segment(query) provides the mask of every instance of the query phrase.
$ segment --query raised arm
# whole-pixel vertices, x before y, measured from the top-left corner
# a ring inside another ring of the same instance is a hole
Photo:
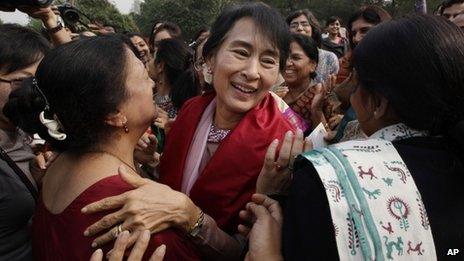
[[[17,9],[25,13],[34,18],[41,20],[54,46],[57,46],[71,41],[71,38],[68,32],[65,30],[64,25],[59,22],[58,16],[54,13],[51,7],[43,8],[34,7],[30,6],[22,6]]]

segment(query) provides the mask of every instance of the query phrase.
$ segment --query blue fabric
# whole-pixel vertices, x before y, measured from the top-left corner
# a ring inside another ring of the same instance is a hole
[[[346,111],[344,116],[341,121],[337,130],[337,133],[334,139],[333,138],[333,143],[338,143],[342,138],[346,127],[348,123],[349,122],[357,119],[354,109],[350,106],[347,111]]]

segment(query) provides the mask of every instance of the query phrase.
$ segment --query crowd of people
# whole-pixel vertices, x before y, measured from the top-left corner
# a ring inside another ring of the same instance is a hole
[[[169,21],[154,22],[150,37],[134,32],[116,33],[109,29],[72,35],[52,7],[20,6],[16,8],[43,22],[47,37],[17,24],[0,24],[0,260],[186,260],[438,260],[463,257],[464,251],[464,30],[464,0],[446,0],[433,15],[414,15],[393,19],[387,11],[376,5],[362,6],[345,24],[340,17],[329,17],[324,28],[310,10],[296,10],[284,18],[278,11],[259,1],[226,7],[210,27],[200,28],[190,45],[183,40],[181,27]],[[451,257],[448,249],[460,249],[461,253]],[[316,135],[327,145],[320,147]]]

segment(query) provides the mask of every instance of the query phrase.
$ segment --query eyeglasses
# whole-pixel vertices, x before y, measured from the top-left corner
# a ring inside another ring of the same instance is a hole
[[[2,78],[0,78],[0,82],[2,82],[10,84],[10,85],[12,89],[16,89],[20,87],[24,79],[17,79],[9,80]]]
[[[309,22],[293,22],[290,24],[290,28],[292,29],[296,29],[301,25],[303,27],[310,27],[310,26]]]

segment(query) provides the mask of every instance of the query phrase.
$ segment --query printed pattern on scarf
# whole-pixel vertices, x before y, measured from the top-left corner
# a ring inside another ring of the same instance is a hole
[[[402,124],[397,124],[383,129],[371,136],[369,140],[344,142],[330,147],[312,151],[304,154],[305,158],[312,162],[325,188],[336,233],[336,239],[340,260],[436,260],[435,248],[432,235],[425,208],[418,190],[407,167],[390,141],[426,135],[426,133],[413,130]]]

